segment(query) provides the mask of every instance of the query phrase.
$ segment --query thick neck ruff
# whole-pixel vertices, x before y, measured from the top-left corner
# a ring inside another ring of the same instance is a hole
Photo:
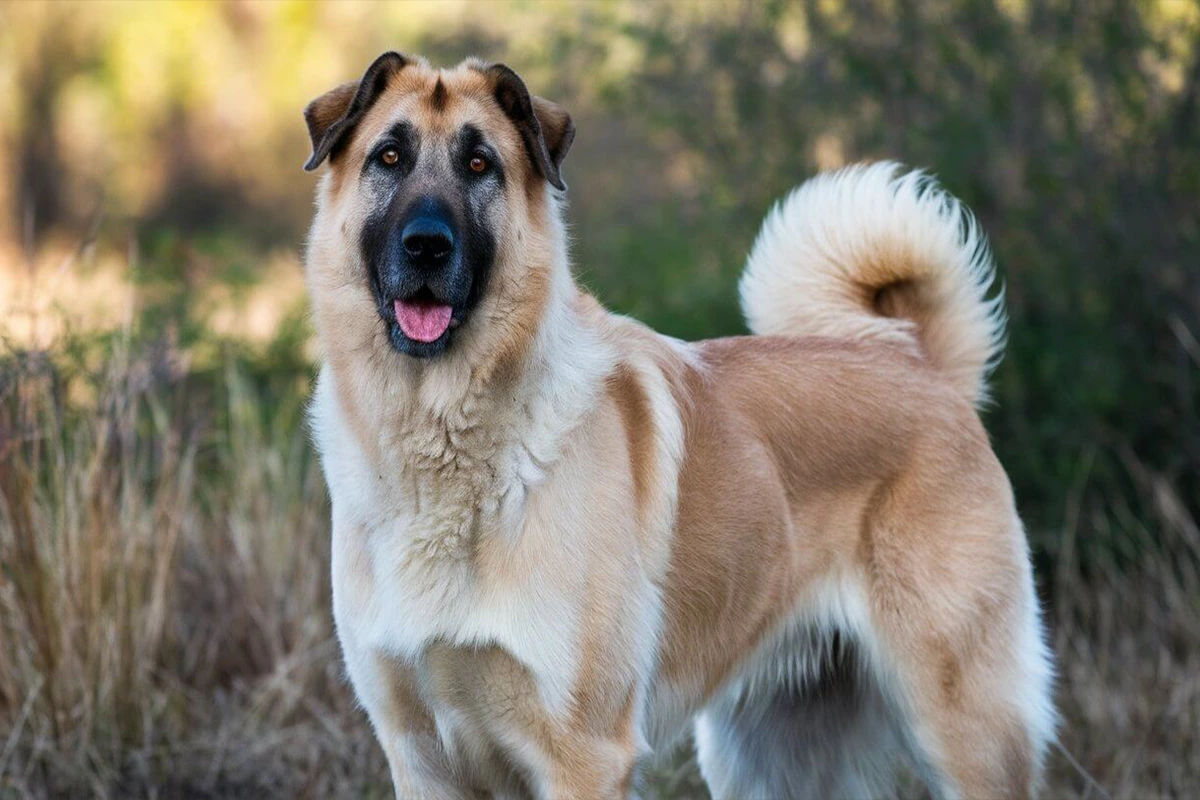
[[[428,361],[374,349],[333,359],[320,381],[330,381],[340,407],[352,424],[341,434],[355,437],[377,478],[394,486],[387,494],[399,507],[380,511],[423,523],[406,526],[411,536],[423,540],[425,548],[458,559],[468,559],[482,530],[518,531],[527,493],[542,481],[569,441],[570,435],[594,407],[618,354],[602,330],[589,323],[577,300],[578,291],[564,263],[555,268],[550,291],[532,339],[516,367],[498,374],[481,348],[499,311],[494,307],[479,316],[480,329],[460,343],[462,348]],[[322,451],[337,444],[322,441]]]

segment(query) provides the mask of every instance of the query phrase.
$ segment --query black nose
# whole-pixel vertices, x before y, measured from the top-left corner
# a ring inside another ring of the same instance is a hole
[[[413,220],[406,225],[402,233],[402,241],[405,252],[413,265],[425,267],[438,267],[445,263],[453,251],[454,247],[453,232],[444,221],[428,217],[422,217]]]

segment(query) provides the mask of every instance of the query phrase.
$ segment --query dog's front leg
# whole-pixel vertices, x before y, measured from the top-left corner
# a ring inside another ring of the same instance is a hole
[[[629,742],[621,739],[601,738],[582,732],[568,736],[556,744],[550,763],[549,773],[543,782],[542,796],[547,800],[631,800],[638,796],[636,790],[639,751]]]
[[[613,675],[600,671],[617,665],[617,659],[607,660],[602,657],[596,658],[601,670],[585,670],[600,681],[586,681],[573,696],[569,712],[565,716],[546,714],[541,717],[541,725],[536,724],[525,730],[537,733],[529,743],[540,756],[528,762],[534,779],[531,786],[540,800],[632,800],[638,796],[639,770],[641,759],[649,753],[640,725],[644,690],[635,683],[611,681]]]
[[[358,696],[367,712],[387,759],[397,800],[473,800],[475,793],[463,784],[453,768],[437,733],[434,720],[416,693],[412,669],[385,655],[355,648],[343,641],[347,668]]]

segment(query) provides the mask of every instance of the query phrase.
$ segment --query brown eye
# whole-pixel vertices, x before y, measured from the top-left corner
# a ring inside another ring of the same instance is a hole
[[[394,148],[387,148],[379,156],[382,163],[389,166],[395,165],[399,159],[399,152]]]
[[[488,167],[488,163],[486,159],[481,156],[475,155],[469,162],[469,168],[476,173],[483,173]]]

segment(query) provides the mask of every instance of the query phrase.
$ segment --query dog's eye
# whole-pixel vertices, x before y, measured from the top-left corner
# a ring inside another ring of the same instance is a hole
[[[384,165],[391,166],[395,165],[399,160],[400,155],[397,149],[392,147],[390,147],[383,150],[379,155],[379,159]]]
[[[489,165],[487,159],[482,156],[477,154],[471,158],[468,165],[472,172],[477,173],[483,173],[488,169]]]

